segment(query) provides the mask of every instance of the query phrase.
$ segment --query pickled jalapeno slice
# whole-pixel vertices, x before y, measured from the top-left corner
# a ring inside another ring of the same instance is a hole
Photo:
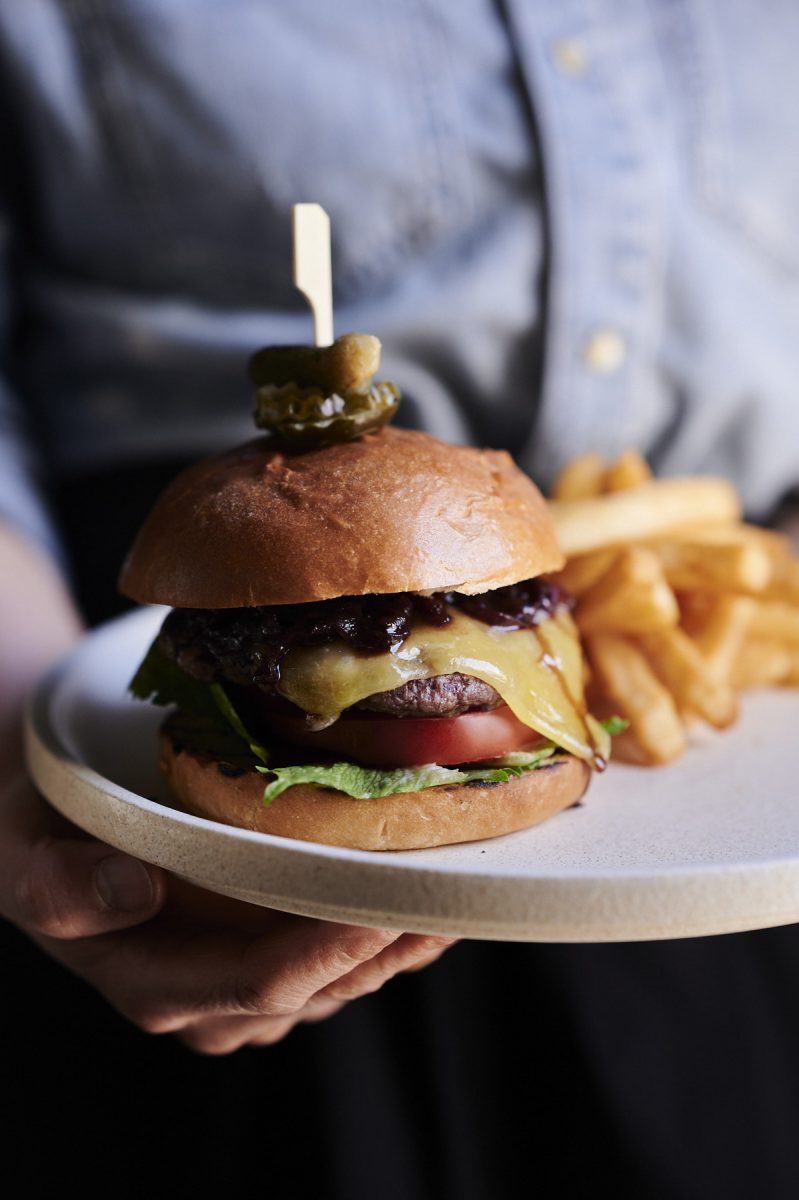
[[[379,429],[392,417],[399,404],[400,392],[390,381],[372,381],[379,366],[381,345],[378,339],[368,334],[344,334],[329,347],[289,346],[267,347],[257,352],[250,361],[250,376],[256,386],[254,423],[288,445],[310,447],[351,440]]]
[[[351,440],[379,429],[390,420],[399,405],[400,393],[391,381],[376,381],[367,388],[328,395],[317,387],[299,387],[293,382],[280,386],[269,384],[259,387],[256,392],[255,424],[267,430],[280,440],[292,446],[319,446]]]

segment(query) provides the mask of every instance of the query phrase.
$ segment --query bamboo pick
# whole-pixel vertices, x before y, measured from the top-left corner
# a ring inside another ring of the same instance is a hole
[[[324,209],[318,203],[299,203],[292,206],[293,275],[294,284],[307,299],[313,315],[314,342],[319,348],[333,343],[332,287],[330,239],[330,220]]]

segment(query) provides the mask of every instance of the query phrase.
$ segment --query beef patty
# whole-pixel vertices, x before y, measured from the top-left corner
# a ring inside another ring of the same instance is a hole
[[[454,673],[411,681],[392,690],[373,694],[353,707],[398,716],[408,715],[431,716],[456,716],[472,709],[489,710],[503,703],[502,699],[492,686],[474,677],[460,673]]]

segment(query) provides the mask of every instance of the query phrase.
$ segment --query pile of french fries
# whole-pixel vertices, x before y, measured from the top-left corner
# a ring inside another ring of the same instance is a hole
[[[588,665],[588,698],[597,716],[621,715],[630,723],[627,731],[614,740],[614,757],[651,765],[668,762],[684,752],[687,729],[699,719],[721,730],[736,721],[738,690],[765,685],[799,686],[799,563],[786,536],[742,521],[740,500],[729,482],[708,476],[654,480],[644,458],[630,450],[608,465],[596,452],[570,460],[553,485],[551,508],[567,564],[554,578],[576,597],[575,619],[582,637]]]

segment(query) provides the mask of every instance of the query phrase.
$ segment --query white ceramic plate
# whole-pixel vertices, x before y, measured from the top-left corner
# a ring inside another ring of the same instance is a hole
[[[748,696],[739,725],[724,734],[702,733],[679,762],[654,770],[615,765],[594,781],[585,802],[530,830],[483,842],[412,852],[376,853],[328,847],[249,832],[185,814],[171,805],[157,772],[156,731],[164,712],[127,696],[126,685],[167,610],[148,607],[97,629],[43,682],[33,700],[28,723],[29,761],[37,786],[64,815],[99,838],[211,890],[290,912],[374,926],[497,940],[538,941],[618,941],[693,936],[773,926],[799,920],[799,699],[794,691],[771,691]]]

